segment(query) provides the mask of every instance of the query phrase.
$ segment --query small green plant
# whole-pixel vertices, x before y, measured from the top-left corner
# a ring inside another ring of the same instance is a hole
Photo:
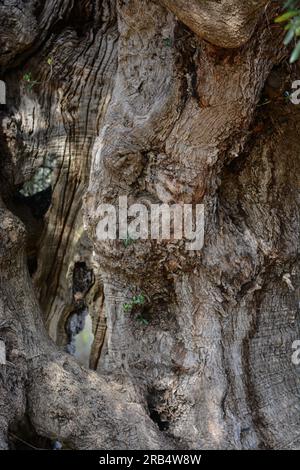
[[[23,81],[25,82],[26,86],[29,90],[32,90],[34,86],[40,83],[36,80],[33,79],[32,72],[28,71],[30,72],[26,72],[23,76]],[[50,57],[47,59],[47,63],[50,67],[50,77],[48,81],[50,80],[53,72],[53,59],[54,58]]]
[[[169,38],[164,38],[163,40],[164,46],[168,47],[172,47],[172,39],[168,37]]]
[[[32,90],[35,85],[39,83],[37,82],[39,81],[33,80],[32,73],[30,72],[28,72],[24,74],[23,79],[26,84],[26,87],[30,90]]]
[[[128,303],[124,303],[123,305],[123,309],[124,313],[127,313],[131,311],[133,307],[134,306],[130,303],[132,302]]]
[[[127,303],[124,303],[123,305],[123,309],[124,313],[128,313],[132,311],[133,310],[135,306],[141,306],[145,304],[145,296],[142,294],[135,296]]]
[[[133,297],[132,298],[129,302],[123,304],[123,309],[124,313],[130,313],[137,307],[143,306],[145,304],[146,300],[145,296],[142,294],[140,294]],[[149,322],[142,314],[143,313],[139,313],[138,316],[136,316],[135,320],[139,323],[144,326],[148,326]]]
[[[290,57],[290,63],[294,63],[299,59],[300,55],[300,0],[289,0],[285,2],[284,7],[283,7],[286,11],[275,19],[275,23],[288,23],[285,25],[286,35],[283,43],[287,46],[294,40],[295,42],[295,46],[292,53]]]
[[[124,247],[126,248],[130,246],[130,245],[134,243],[135,240],[131,238],[129,234],[128,234],[126,239],[124,240],[123,241]]]
[[[146,319],[141,315],[139,315],[136,319],[140,324],[145,326],[149,325],[149,321]]]

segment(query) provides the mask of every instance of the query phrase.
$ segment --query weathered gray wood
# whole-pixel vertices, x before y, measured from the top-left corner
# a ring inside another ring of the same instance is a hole
[[[8,447],[7,429],[22,420],[27,412],[36,431],[43,436],[58,439],[72,448],[299,448],[298,426],[299,376],[291,360],[293,340],[299,339],[299,140],[300,110],[284,100],[284,92],[300,70],[292,70],[285,64],[281,30],[271,24],[276,10],[261,1],[189,2],[163,0],[89,1],[81,2],[49,1],[34,11],[32,2],[0,2],[1,40],[5,47],[0,51],[1,77],[7,83],[7,108],[1,109],[0,164],[0,340],[5,342],[7,362],[0,386],[0,447]],[[189,255],[180,243],[136,242],[127,247],[121,242],[107,243],[96,240],[97,208],[101,202],[115,203],[120,195],[127,195],[130,201],[204,203],[206,210],[205,248]],[[61,347],[67,342],[65,327],[69,314],[83,304],[90,309],[96,338],[90,363],[97,372],[86,371],[49,340],[48,335]],[[19,187],[31,178],[45,156],[56,162],[51,205],[43,220],[37,220],[24,202],[14,197]],[[124,314],[123,305],[135,292],[145,292],[150,323],[146,327],[137,322],[134,315]],[[75,263],[82,263],[93,272],[92,284],[78,288],[74,282]],[[26,269],[26,254],[36,252],[38,266],[32,282]],[[34,83],[27,83],[21,77],[30,72]]]

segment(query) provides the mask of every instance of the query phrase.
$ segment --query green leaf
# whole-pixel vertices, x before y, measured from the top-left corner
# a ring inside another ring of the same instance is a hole
[[[275,19],[275,23],[279,23],[287,21],[300,14],[300,10],[291,10],[281,15]]]
[[[297,0],[287,0],[285,3],[283,8],[286,9],[292,8],[296,8],[297,6]]]
[[[172,42],[171,38],[165,38],[164,37],[163,42],[166,47],[170,47],[172,46]]]
[[[123,244],[125,248],[129,247],[130,245],[134,243],[135,240],[133,239],[128,235],[126,239],[124,241],[123,239]]]
[[[294,29],[290,29],[286,35],[284,39],[284,45],[286,46],[291,42],[294,37],[295,33]]]
[[[291,64],[295,62],[299,59],[300,55],[300,41],[299,41],[294,49],[292,54],[290,58],[290,62]]]
[[[27,72],[29,73],[25,73],[23,77],[23,80],[27,82],[31,82],[32,78],[32,76],[31,72]]]
[[[149,321],[143,317],[142,316],[138,316],[137,319],[137,321],[141,324],[146,326],[149,325]]]
[[[143,294],[141,294],[139,295],[134,297],[133,299],[133,303],[136,305],[143,305],[145,302],[145,298]]]
[[[126,303],[124,303],[123,306],[123,311],[126,313],[132,310],[132,304]]]

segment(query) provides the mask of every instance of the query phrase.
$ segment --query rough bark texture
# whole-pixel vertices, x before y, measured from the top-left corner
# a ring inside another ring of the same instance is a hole
[[[1,106],[0,225],[0,338],[6,346],[6,365],[0,365],[0,447],[9,447],[9,433],[27,418],[38,435],[60,440],[69,448],[189,448],[242,449],[299,448],[299,374],[291,359],[293,341],[299,338],[299,240],[300,110],[283,98],[298,70],[287,65],[281,30],[272,24],[277,9],[263,1],[190,1],[188,9],[182,0],[144,0],[26,1],[0,1],[1,75],[7,86],[7,106]],[[138,241],[127,246],[121,241],[100,243],[96,236],[99,203],[114,203],[125,194],[131,202],[204,203],[206,215],[205,244],[201,252],[187,252],[181,242]],[[62,350],[67,344],[66,324],[71,313],[87,307],[92,317],[95,338],[89,363],[94,372],[83,368]],[[55,162],[50,203],[42,210],[34,198],[20,196],[19,191],[45,160]],[[124,315],[123,306],[134,294],[144,292],[148,301],[139,311]],[[149,320],[147,327],[136,320],[140,314]],[[24,80],[24,73],[32,75],[29,83]]]

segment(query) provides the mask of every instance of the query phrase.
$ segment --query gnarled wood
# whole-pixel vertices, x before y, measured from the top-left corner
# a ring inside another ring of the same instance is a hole
[[[265,1],[191,2],[188,10],[183,2],[163,0],[89,1],[82,2],[52,1],[34,8],[32,2],[2,2],[0,6],[6,23],[0,35],[7,53],[0,56],[7,93],[7,106],[1,109],[1,143],[0,276],[1,283],[0,338],[5,344],[8,364],[2,365],[0,443],[4,449],[8,444],[7,431],[27,415],[38,434],[58,440],[72,448],[222,448],[226,449],[299,448],[299,416],[294,411],[299,399],[299,375],[291,360],[293,341],[299,338],[299,200],[299,110],[284,99],[284,90],[298,73],[285,66],[281,29],[270,27],[274,7],[265,10]],[[205,203],[206,212],[206,233],[203,251],[187,253],[182,243],[140,241],[127,245],[120,241],[106,243],[96,239],[100,203],[116,203],[125,194],[130,202]],[[85,370],[49,340],[47,333],[61,346],[66,346],[66,318],[82,303],[91,312],[95,337],[90,364],[97,372]],[[15,197],[22,186],[43,163],[44,156],[56,163],[52,181],[52,202],[45,217],[40,210],[34,213],[27,199]],[[142,291],[147,301],[139,311],[125,314],[123,304]],[[75,286],[76,263],[82,263],[93,279],[86,287]],[[32,285],[26,266],[26,251],[32,253],[36,244],[37,266]],[[150,323],[146,326],[137,321],[138,315],[145,315]],[[26,83],[22,77],[29,71],[35,83]],[[29,233],[30,242],[26,247],[25,232]],[[8,19],[15,25],[8,33]]]
[[[222,0],[217,2],[212,0],[206,1],[198,0],[194,0],[187,2],[184,0],[157,0],[171,11],[196,34],[200,37],[219,47],[232,48],[240,47],[248,41],[253,33],[258,20],[263,14],[263,7],[268,3],[267,0],[250,0],[244,2],[228,0]]]

